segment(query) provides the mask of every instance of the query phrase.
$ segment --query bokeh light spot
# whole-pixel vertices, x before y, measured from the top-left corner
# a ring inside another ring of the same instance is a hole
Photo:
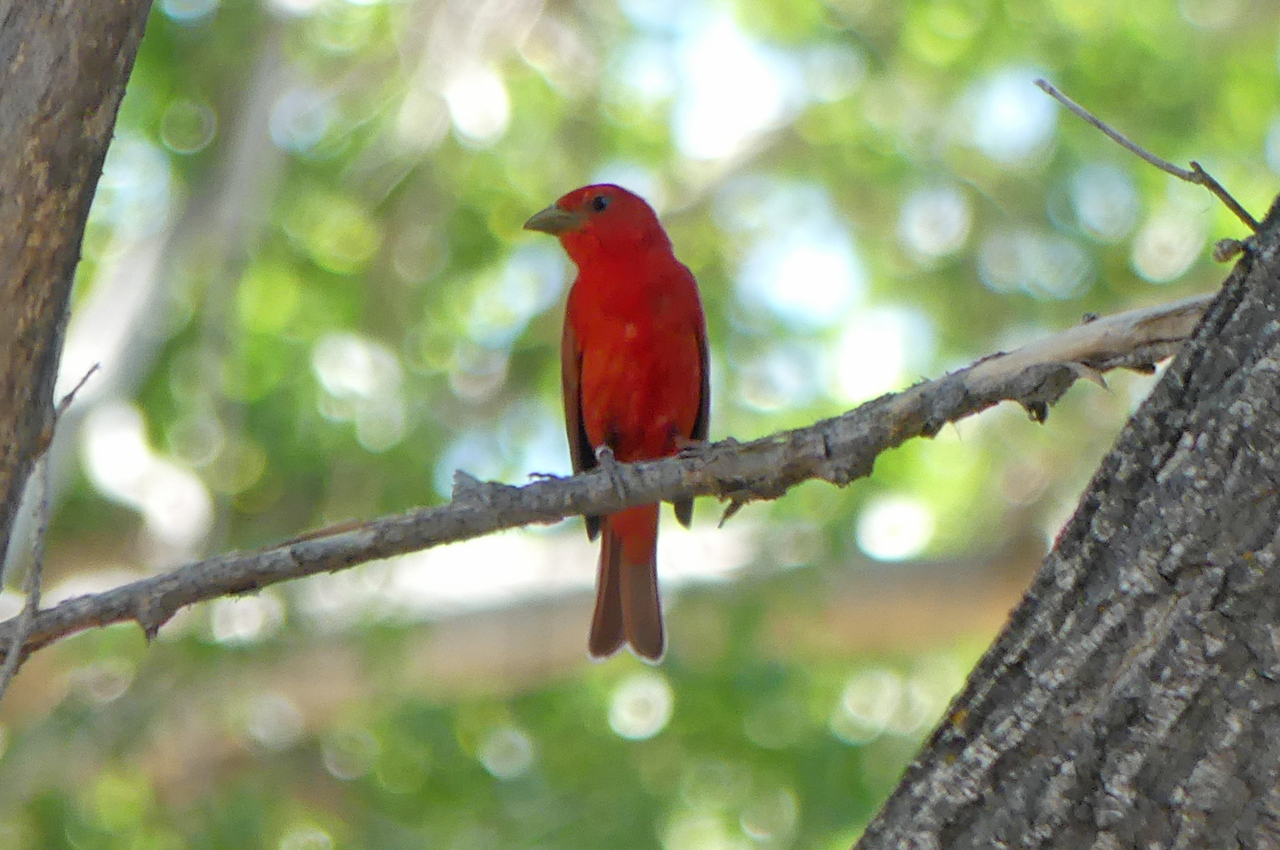
[[[242,277],[235,291],[237,316],[242,326],[248,330],[260,333],[278,333],[292,322],[300,303],[303,286],[302,276],[291,266],[283,263],[264,262],[253,265]]]
[[[0,591],[0,622],[7,620],[15,616],[22,610],[26,598],[25,594],[19,593],[8,589],[4,589]]]
[[[507,348],[521,334],[531,319],[549,308],[558,301],[566,276],[564,255],[558,246],[544,241],[522,245],[512,252],[501,269],[475,287],[465,324],[466,335],[479,345],[489,348]]]
[[[816,330],[843,321],[848,309],[864,297],[868,274],[855,248],[848,223],[836,212],[825,189],[814,185],[783,182],[756,175],[746,175],[728,182],[717,194],[713,214],[718,224],[730,233],[742,234],[752,240],[736,280],[738,294],[750,312],[764,309],[800,330]]]
[[[314,347],[312,357],[312,369],[326,392],[341,398],[367,398],[398,388],[401,378],[401,370],[395,355],[383,345],[351,333],[336,333],[323,336]]]
[[[806,722],[805,707],[797,701],[781,698],[766,702],[753,708],[745,717],[743,723],[744,733],[752,743],[764,749],[783,750],[794,745],[804,731]]]
[[[281,838],[278,846],[280,850],[332,850],[334,844],[331,835],[326,831],[316,826],[310,825],[303,825],[290,828]]]
[[[886,307],[860,313],[849,322],[840,337],[835,353],[836,391],[840,399],[851,404],[863,402],[899,388],[917,377],[911,370],[923,368],[933,357],[934,333],[930,321],[917,311],[900,308]]]
[[[740,367],[740,398],[748,407],[763,412],[791,409],[809,403],[817,393],[821,374],[818,354],[809,347],[797,344],[772,346],[746,358]]]
[[[665,728],[672,715],[674,701],[672,691],[664,676],[655,672],[645,672],[632,675],[621,681],[615,688],[609,705],[609,722],[612,729],[620,736],[629,740],[643,740],[653,737]]]
[[[140,511],[145,520],[148,533],[158,542],[185,551],[198,546],[210,531],[213,517],[212,500],[204,484],[190,471],[154,453],[147,441],[145,421],[136,407],[121,403],[104,403],[94,408],[87,418],[81,433],[81,457],[87,475],[98,490],[110,498]]]
[[[451,122],[447,104],[442,96],[433,89],[414,87],[407,92],[397,113],[395,139],[403,148],[417,152],[424,152],[435,147],[442,141],[449,129]]]
[[[843,44],[826,44],[810,49],[803,55],[803,69],[806,86],[811,97],[820,102],[835,102],[852,95],[862,83],[867,74],[867,61],[862,52]]]
[[[203,483],[188,470],[162,459],[155,458],[148,466],[147,473],[142,479],[139,497],[143,516],[149,530],[160,542],[183,549],[194,547],[205,538],[211,526],[213,510],[210,496]]]
[[[1141,227],[1134,240],[1131,257],[1132,266],[1139,276],[1152,283],[1166,283],[1181,277],[1199,256],[1205,245],[1206,235],[1200,220],[1189,212],[1171,209],[1153,216]]]
[[[161,118],[160,127],[160,137],[165,146],[174,153],[185,154],[193,154],[203,150],[212,140],[216,131],[217,121],[214,111],[207,102],[184,97],[173,100],[166,108]]]
[[[310,42],[323,51],[338,55],[355,53],[368,45],[375,34],[381,18],[373,7],[377,1],[341,0],[341,2],[326,2],[319,5],[306,30]]]
[[[873,741],[883,733],[899,709],[905,684],[899,674],[884,668],[872,668],[855,674],[848,679],[830,717],[829,728],[834,737],[848,744],[861,745]]]
[[[403,370],[397,357],[385,346],[354,334],[334,333],[321,338],[313,349],[311,361],[313,370],[325,394],[317,401],[322,415],[338,421],[354,420],[357,440],[369,452],[382,452],[398,444],[408,429],[407,413],[401,387]]]
[[[1128,235],[1135,225],[1139,211],[1139,198],[1132,180],[1127,172],[1115,166],[1102,164],[1084,166],[1072,176],[1070,186],[1071,200],[1077,218],[1083,228],[1092,236],[1102,242],[1115,242]]]
[[[680,152],[693,159],[713,160],[732,155],[760,133],[778,125],[801,104],[802,79],[794,62],[781,53],[769,50],[745,37],[730,17],[717,17],[685,38],[680,49],[681,80],[683,84],[673,115],[675,143]]]
[[[622,48],[611,68],[609,93],[624,107],[651,108],[670,99],[677,90],[678,80],[675,54],[668,42],[642,37],[632,40]]]
[[[124,131],[119,133],[110,147],[96,191],[92,211],[94,220],[108,223],[126,238],[141,239],[158,233],[169,220],[173,203],[173,183],[169,158],[161,149],[139,136]]]
[[[218,599],[211,603],[210,624],[210,635],[215,642],[226,645],[250,645],[268,639],[278,632],[284,621],[284,607],[274,593],[264,590],[256,595]]]
[[[479,404],[493,397],[503,386],[507,377],[509,365],[509,356],[505,350],[496,350],[462,339],[455,347],[448,368],[450,389],[460,398],[475,404]]]
[[[858,517],[856,535],[859,547],[870,557],[883,561],[900,561],[918,556],[927,546],[932,538],[934,529],[934,515],[932,509],[918,498],[895,494],[876,497],[870,500]]]
[[[101,492],[120,501],[135,503],[138,498],[143,472],[151,459],[151,452],[146,440],[146,425],[140,411],[131,405],[120,403],[105,403],[95,407],[88,417],[82,432],[82,452],[86,472],[92,484]]]
[[[781,319],[802,328],[822,328],[840,322],[865,289],[865,273],[847,234],[832,227],[818,231],[790,230],[778,235],[764,238],[748,254],[739,279],[740,291],[748,301],[767,308]]]
[[[305,155],[324,138],[335,120],[335,112],[329,94],[307,87],[296,87],[283,93],[273,106],[268,121],[269,133],[274,143],[281,149]]]
[[[1052,233],[1043,233],[1026,230],[999,231],[987,237],[980,246],[978,260],[979,277],[987,287],[1002,294],[1020,290],[1036,297],[1062,299],[1075,297],[1083,293],[1094,280],[1094,267],[1090,255],[1079,245],[1067,237]]]
[[[114,701],[126,692],[136,676],[136,669],[133,663],[121,657],[110,657],[78,668],[72,672],[69,678],[70,690],[76,693],[92,704],[102,705]]]
[[[1030,68],[1011,68],[1000,72],[982,82],[965,97],[963,110],[972,116],[972,141],[979,150],[995,162],[1008,165],[1018,164],[1045,148],[1052,139],[1057,123],[1057,104],[1032,84],[1035,79],[1045,76],[1043,72]]]
[[[620,0],[619,6],[624,14],[638,30],[665,33],[682,28],[686,23],[690,6],[681,0]]]
[[[252,741],[267,750],[277,752],[290,748],[301,740],[305,729],[303,714],[295,703],[284,695],[273,693],[261,693],[253,696],[246,707],[245,720],[245,730]]]
[[[303,17],[312,14],[323,0],[267,0],[269,8],[278,15],[292,17]]]
[[[189,25],[199,23],[216,11],[219,5],[219,0],[162,0],[159,4],[161,11],[168,17],[176,22]]]
[[[797,825],[799,813],[798,800],[793,790],[787,787],[778,787],[753,793],[740,817],[741,830],[750,838],[761,843],[782,844],[791,838]]]
[[[449,256],[448,247],[437,228],[421,224],[410,223],[401,227],[396,234],[391,247],[391,261],[394,269],[401,279],[410,284],[417,285],[425,282],[437,274],[445,265]]]
[[[528,772],[533,765],[535,752],[533,741],[524,731],[514,726],[507,725],[495,728],[488,733],[480,744],[477,755],[480,762],[490,774],[499,779],[508,780],[517,778]]]
[[[201,467],[217,458],[226,443],[226,436],[221,424],[215,417],[204,412],[193,412],[175,419],[167,430],[167,441],[171,451],[182,460],[194,467]]]
[[[1205,30],[1221,30],[1229,27],[1235,23],[1244,5],[1240,0],[1178,0],[1178,6],[1183,18],[1195,27]]]
[[[692,810],[717,811],[740,805],[746,797],[751,785],[751,775],[747,766],[718,759],[706,758],[694,762],[686,768],[680,781],[679,790],[681,801]]]
[[[101,773],[93,783],[90,797],[94,820],[109,833],[120,833],[131,830],[143,820],[154,805],[154,799],[151,785],[143,775],[110,771]]]
[[[348,781],[358,779],[371,771],[380,752],[380,746],[376,737],[367,729],[356,727],[336,730],[326,736],[322,745],[322,759],[326,771],[339,780]]]
[[[303,247],[312,261],[321,268],[336,274],[354,274],[364,269],[379,247],[382,235],[380,224],[353,198],[346,195],[319,192],[302,197],[286,217],[284,224],[288,235]]]
[[[960,250],[966,242],[971,227],[971,212],[967,197],[953,186],[941,186],[915,190],[906,200],[899,216],[898,225],[899,238],[910,252],[920,259],[928,260],[952,254]]]
[[[510,119],[510,103],[506,88],[501,77],[494,68],[487,66],[473,67],[458,74],[444,86],[443,94],[455,129],[462,139],[480,147],[487,147],[505,135]]]
[[[746,850],[750,846],[741,835],[732,835],[729,825],[719,816],[712,813],[693,811],[684,811],[679,813],[671,819],[662,835],[662,843],[664,850]]]
[[[217,455],[203,470],[208,486],[216,492],[228,495],[237,495],[248,490],[260,481],[267,467],[267,453],[260,443],[243,435],[236,435],[233,439],[227,440]]]

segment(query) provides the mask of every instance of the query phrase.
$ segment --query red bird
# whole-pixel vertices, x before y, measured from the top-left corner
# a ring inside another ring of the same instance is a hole
[[[601,184],[575,189],[529,219],[524,228],[556,235],[579,271],[568,296],[561,351],[563,396],[569,445],[574,472],[594,469],[607,448],[620,463],[674,456],[685,443],[707,439],[709,406],[708,353],[704,314],[694,276],[674,255],[672,245],[652,208],[642,198],[616,185]],[[629,642],[636,655],[656,662],[664,655],[665,641],[656,575],[657,503],[586,520],[589,539],[603,531],[596,602],[588,645],[591,657],[607,658]],[[692,498],[674,503],[677,519],[687,527],[692,516]]]

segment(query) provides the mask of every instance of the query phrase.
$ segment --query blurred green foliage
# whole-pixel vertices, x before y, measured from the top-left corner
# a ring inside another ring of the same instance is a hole
[[[799,425],[1098,313],[1209,291],[1222,277],[1206,246],[1243,228],[1203,192],[1149,168],[1059,108],[1031,84],[1042,75],[1154,152],[1181,164],[1197,158],[1259,217],[1270,202],[1280,161],[1276,6],[1256,0],[954,0],[730,0],[586,2],[515,0],[158,0],[139,56],[86,236],[65,370],[104,363],[64,435],[49,581],[110,585],[114,568],[152,570],[209,552],[265,544],[323,524],[445,501],[454,468],[505,480],[568,469],[558,402],[559,311],[570,270],[553,242],[519,230],[524,219],[569,189],[601,178],[624,183],[650,197],[704,291],[713,357],[712,437],[751,438]],[[979,558],[1025,536],[1052,536],[1149,378],[1117,376],[1109,393],[1077,387],[1041,427],[1003,408],[881,457],[873,478],[841,491],[812,483],[741,518],[755,547],[732,563],[752,579],[683,590],[672,614],[672,654],[662,668],[535,661],[542,645],[453,648],[452,665],[481,672],[434,682],[420,665],[448,624],[363,609],[321,626],[301,587],[271,592],[257,608],[204,606],[149,649],[128,627],[84,635],[37,656],[6,703],[0,760],[0,845],[7,848],[658,847],[672,850],[848,846],[938,716],[989,634],[884,646],[817,638],[832,627],[831,586],[876,559]],[[799,555],[778,554],[798,528]]]

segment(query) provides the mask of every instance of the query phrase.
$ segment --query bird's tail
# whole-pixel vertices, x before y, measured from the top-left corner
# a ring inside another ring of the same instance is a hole
[[[659,506],[655,504],[629,509],[604,518],[597,594],[588,647],[592,658],[605,658],[616,652],[628,642],[639,657],[656,662],[664,655],[665,643],[656,572],[656,548]]]

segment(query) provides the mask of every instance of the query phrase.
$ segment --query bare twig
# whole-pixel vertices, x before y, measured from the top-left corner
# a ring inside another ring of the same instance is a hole
[[[33,544],[33,552],[25,584],[26,599],[17,620],[0,672],[0,701],[2,701],[26,654],[22,649],[33,631],[40,603],[44,552],[50,514],[49,493],[51,486],[50,464],[47,452],[37,462],[37,474],[34,478],[40,489],[38,504],[38,526]]]
[[[1213,194],[1240,220],[1254,233],[1259,229],[1259,222],[1234,199],[1219,182],[1205,171],[1198,162],[1192,161],[1190,170],[1183,169],[1151,153],[1126,137],[1073,100],[1044,79],[1036,79],[1035,84],[1075,114],[1141,159],[1161,170],[1184,181],[1205,187]]]
[[[55,418],[60,418],[70,406],[81,389],[87,384],[90,379],[101,367],[101,363],[94,363],[71,390],[62,398],[57,407],[55,413]]]
[[[933,436],[945,425],[1009,399],[1018,402],[1038,419],[1080,377],[1094,378],[1110,368],[1143,368],[1172,354],[1192,330],[1210,299],[1203,297],[1091,321],[1011,353],[992,355],[965,369],[874,400],[831,420],[746,443],[727,440],[659,461],[619,465],[609,474],[598,471],[565,479],[541,479],[520,487],[479,481],[461,472],[455,477],[454,498],[449,504],[351,526],[322,530],[262,551],[223,555],[96,594],[73,598],[36,614],[32,632],[20,643],[26,654],[61,638],[91,627],[132,620],[140,624],[149,638],[183,606],[230,595],[252,592],[271,584],[534,523],[550,524],[575,514],[602,515],[635,505],[713,494],[737,506],[753,500],[777,498],[798,483],[816,477],[841,486],[869,473],[878,454],[917,436]],[[21,624],[12,620],[0,624],[0,646],[13,647]]]
[[[39,488],[37,507],[38,522],[32,547],[32,554],[24,589],[26,597],[0,670],[0,703],[26,655],[22,648],[31,634],[40,605],[45,544],[50,518],[51,475],[48,448],[51,443],[52,430],[73,402],[76,395],[100,367],[95,363],[58,404],[51,421],[50,433],[42,442],[42,452],[37,462],[36,474],[33,478]]]

